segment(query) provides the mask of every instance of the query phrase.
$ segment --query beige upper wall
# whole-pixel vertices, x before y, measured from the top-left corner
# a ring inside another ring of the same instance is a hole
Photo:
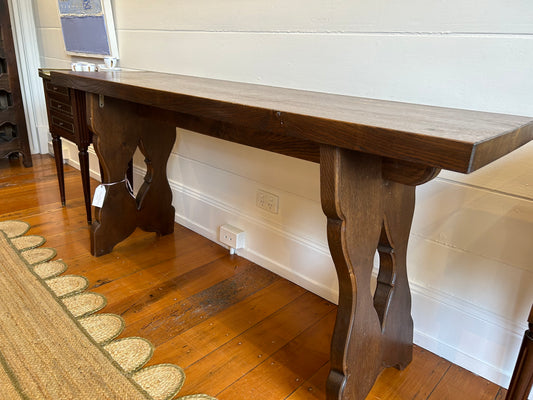
[[[383,0],[366,1],[334,0],[277,0],[263,1],[175,0],[160,0],[151,2],[143,0],[113,0],[116,27],[120,30],[165,30],[253,32],[321,32],[325,33],[348,32],[390,32],[413,33],[422,32],[445,33],[467,33],[486,34],[490,33],[519,34],[533,33],[533,24],[531,16],[531,3],[527,0],[480,0],[460,1],[438,0],[434,1],[418,0],[397,1]],[[42,27],[59,27],[59,21],[53,7],[44,1],[39,0],[39,20]]]
[[[426,2],[420,1],[395,2],[311,1],[304,5],[299,1],[270,2],[166,1],[118,1],[113,2],[122,66],[126,67],[196,75],[281,86],[370,97],[525,115],[533,115],[530,97],[533,87],[530,71],[533,55],[531,4],[526,1],[453,1]],[[55,0],[35,0],[45,63],[55,66],[68,59],[64,53]]]

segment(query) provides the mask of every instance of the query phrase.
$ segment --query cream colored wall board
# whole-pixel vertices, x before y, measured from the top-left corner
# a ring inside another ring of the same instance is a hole
[[[61,59],[65,60],[70,58],[65,52],[61,28],[42,28],[38,30],[38,35],[40,39],[41,43],[41,48],[45,57],[50,58]]]
[[[489,190],[497,191],[533,200],[533,143],[530,142],[514,152],[479,170],[471,174],[467,175],[446,171],[442,171],[440,175],[441,178],[485,188]]]
[[[530,67],[533,63],[533,42],[530,38],[486,37],[437,37],[425,35],[402,36],[374,35],[268,34],[120,31],[121,64],[130,68],[145,69],[294,88],[375,98],[523,115],[533,115],[530,95],[533,91],[533,81],[530,77]]]
[[[41,65],[47,68],[68,69],[71,67],[71,61],[69,60],[53,58],[45,57],[41,57]]]
[[[320,169],[318,164],[234,143],[233,143],[180,129],[175,148],[175,152],[181,156],[196,160],[217,168],[239,175],[267,186],[276,188],[283,191],[289,192],[320,203],[320,187],[319,183]]]
[[[39,28],[60,28],[61,26],[59,16],[58,3],[50,0],[33,0],[35,16]]]
[[[451,247],[482,256],[487,259],[493,259],[517,268],[533,272],[533,245],[533,201],[497,193],[493,193],[462,185],[457,185],[450,182],[436,181],[419,191],[419,200],[413,224],[412,233],[442,244]]]
[[[329,253],[326,235],[326,219],[321,209],[320,203],[295,194],[294,191],[287,191],[274,187],[269,186],[264,182],[251,179],[243,175],[181,156],[172,155],[169,161],[169,179],[196,191],[206,197],[214,199],[226,209],[232,209],[234,213],[246,214],[248,219],[255,219],[257,223],[269,225],[273,229],[280,229],[288,233],[303,238],[314,243],[316,247],[321,247],[323,251]],[[279,196],[280,211],[276,214],[270,213],[260,209],[256,205],[256,194],[258,189],[265,190]]]
[[[491,0],[447,1],[443,0],[431,1],[418,0],[398,1],[377,0],[364,2],[345,0],[322,1],[318,0],[281,0],[239,1],[198,0],[193,2],[185,0],[163,0],[155,2],[148,2],[141,0],[116,0],[115,4],[117,28],[122,30],[141,29],[205,31],[294,32],[321,32],[325,33],[346,32],[431,32],[439,34],[446,34],[450,32],[470,32],[533,33],[533,6],[529,0],[517,0],[503,1]]]
[[[415,235],[411,235],[409,247],[408,266],[409,277],[411,282],[439,293],[444,293],[456,299],[460,299],[471,304],[512,321],[524,322],[533,301],[533,274],[531,270],[520,269],[500,261],[486,258],[481,255],[469,252],[426,239]]]

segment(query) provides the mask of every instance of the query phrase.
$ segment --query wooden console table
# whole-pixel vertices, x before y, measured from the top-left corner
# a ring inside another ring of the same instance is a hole
[[[87,96],[87,120],[94,137],[95,148],[102,165],[107,192],[103,206],[96,209],[95,221],[91,228],[91,251],[96,256],[108,253],[137,227],[164,235],[173,232],[174,210],[171,204],[171,192],[166,175],[166,165],[174,142],[176,126],[219,138],[319,163],[321,170],[321,196],[323,209],[327,217],[328,242],[339,280],[339,306],[331,348],[331,369],[327,383],[327,399],[358,400],[365,398],[382,369],[391,366],[404,369],[412,359],[413,322],[410,314],[411,298],[406,271],[406,251],[415,203],[415,187],[434,178],[441,168],[466,173],[474,171],[519,147],[533,139],[533,118],[425,106],[175,75],[145,72],[51,72],[51,83],[85,92]],[[130,195],[125,183],[127,165],[137,147],[145,154],[148,172],[136,198]],[[372,297],[370,285],[375,249],[381,257],[377,288]]]

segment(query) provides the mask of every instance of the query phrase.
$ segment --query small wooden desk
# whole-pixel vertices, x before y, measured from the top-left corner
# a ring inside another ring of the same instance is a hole
[[[87,126],[85,119],[85,93],[80,91],[50,83],[50,69],[39,69],[39,75],[42,79],[46,102],[49,128],[51,134],[60,193],[61,202],[64,207],[66,203],[62,148],[62,137],[75,143],[78,148],[78,153],[84,196],[87,220],[88,224],[92,224],[91,207],[91,197],[88,148],[92,141],[92,135]]]
[[[360,98],[150,72],[51,72],[51,83],[87,92],[87,120],[94,137],[95,148],[103,168],[107,194],[102,208],[96,208],[96,219],[91,228],[91,250],[96,256],[108,253],[137,227],[162,234],[172,233],[174,223],[174,209],[171,204],[172,195],[166,176],[166,165],[174,142],[176,126],[223,139],[319,163],[321,170],[321,202],[327,218],[328,242],[339,280],[339,306],[331,348],[331,369],[327,383],[327,399],[357,400],[364,399],[383,368],[391,366],[404,369],[412,359],[413,322],[410,314],[411,298],[406,271],[406,254],[415,201],[415,186],[433,179],[441,168],[467,173],[482,167],[533,139],[533,118],[451,109]],[[128,163],[137,147],[145,154],[148,172],[135,200],[129,195],[124,179]],[[380,256],[380,267],[376,292],[372,297],[370,285],[374,254],[377,248]]]

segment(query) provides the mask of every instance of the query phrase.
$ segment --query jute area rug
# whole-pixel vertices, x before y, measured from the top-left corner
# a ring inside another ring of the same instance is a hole
[[[115,339],[123,330],[124,322],[120,316],[112,314],[96,313],[106,305],[106,299],[101,295],[85,291],[89,283],[84,277],[64,274],[67,268],[61,260],[52,260],[56,254],[54,249],[42,247],[45,240],[40,236],[26,235],[30,225],[20,221],[0,221],[0,396],[1,400],[36,399],[71,400],[82,399],[167,400],[175,397],[183,385],[185,376],[182,368],[171,364],[163,364],[142,368],[152,356],[153,347],[147,340],[138,337]],[[182,400],[215,399],[206,395],[200,394],[178,398]]]

